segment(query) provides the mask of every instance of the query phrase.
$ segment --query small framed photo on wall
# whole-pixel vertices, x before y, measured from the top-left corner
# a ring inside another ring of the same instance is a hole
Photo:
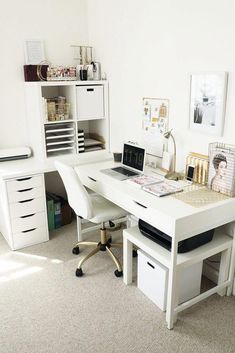
[[[223,136],[223,131],[225,115],[225,110],[227,90],[228,73],[224,72],[203,72],[201,73],[196,73],[191,75],[191,83],[190,106],[190,129],[209,135],[218,136]]]

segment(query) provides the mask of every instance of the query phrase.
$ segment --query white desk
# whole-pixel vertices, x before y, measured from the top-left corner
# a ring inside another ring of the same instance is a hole
[[[137,217],[151,224],[172,237],[172,249],[168,265],[169,269],[169,279],[166,317],[169,330],[173,327],[174,318],[176,313],[176,295],[175,291],[177,280],[177,250],[179,241],[211,229],[230,223],[234,230],[235,212],[235,198],[231,198],[199,208],[195,208],[171,196],[159,198],[143,191],[135,187],[124,181],[119,181],[100,172],[103,169],[112,167],[115,164],[111,161],[106,161],[75,167],[75,169],[82,181],[84,185],[94,191],[118,205]],[[233,242],[226,237],[224,241],[225,246],[221,245],[221,251],[225,251],[222,261],[228,263],[229,250],[232,248],[231,263],[230,268],[226,270],[226,265],[220,273],[220,281],[219,286],[213,291],[209,292],[210,295],[217,291],[221,293],[221,289],[228,288],[227,295],[231,294],[234,271],[235,241],[235,237],[233,237]],[[136,241],[133,237],[129,239],[127,235],[125,239],[126,243],[124,258],[124,280],[127,285],[131,281],[130,260],[130,241],[141,247],[141,242]],[[154,255],[154,252],[149,251],[150,255]],[[198,299],[203,299],[203,296]]]

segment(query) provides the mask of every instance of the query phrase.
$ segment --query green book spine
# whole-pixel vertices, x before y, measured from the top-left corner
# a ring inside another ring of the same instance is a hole
[[[54,212],[54,201],[52,199],[48,199],[47,202],[47,211],[48,221],[48,225],[49,231],[55,229]]]

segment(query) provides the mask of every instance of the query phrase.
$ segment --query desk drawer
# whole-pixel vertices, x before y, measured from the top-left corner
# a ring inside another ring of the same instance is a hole
[[[44,196],[44,191],[42,187],[33,187],[31,188],[24,189],[22,190],[17,190],[10,192],[8,192],[8,197],[9,203],[15,203],[17,202],[26,200],[39,198]]]
[[[37,198],[35,199],[30,199],[11,204],[10,206],[10,210],[11,218],[16,218],[38,212],[45,211],[45,202],[44,198]]]
[[[16,191],[21,190],[38,187],[42,187],[43,185],[43,175],[36,175],[34,176],[28,176],[22,177],[15,179],[7,181],[7,188],[8,192]]]
[[[46,227],[42,226],[42,227],[35,228],[20,232],[13,235],[13,246],[14,250],[22,248],[28,246],[40,243],[49,240],[48,237],[48,233]]]
[[[45,228],[46,224],[46,216],[45,212],[41,212],[37,213],[34,213],[24,216],[19,217],[12,220],[12,233],[18,233],[24,231],[26,231],[30,229],[37,228],[44,226]]]

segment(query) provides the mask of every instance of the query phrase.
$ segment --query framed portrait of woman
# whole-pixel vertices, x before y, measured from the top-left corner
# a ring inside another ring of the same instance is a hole
[[[216,148],[211,151],[209,158],[209,166],[208,183],[208,187],[214,191],[230,196],[235,196],[235,153],[228,149]]]
[[[225,113],[225,109],[227,90],[228,73],[224,72],[203,72],[199,73],[191,74],[190,108],[190,129],[202,133],[215,136],[222,136],[223,132]]]

